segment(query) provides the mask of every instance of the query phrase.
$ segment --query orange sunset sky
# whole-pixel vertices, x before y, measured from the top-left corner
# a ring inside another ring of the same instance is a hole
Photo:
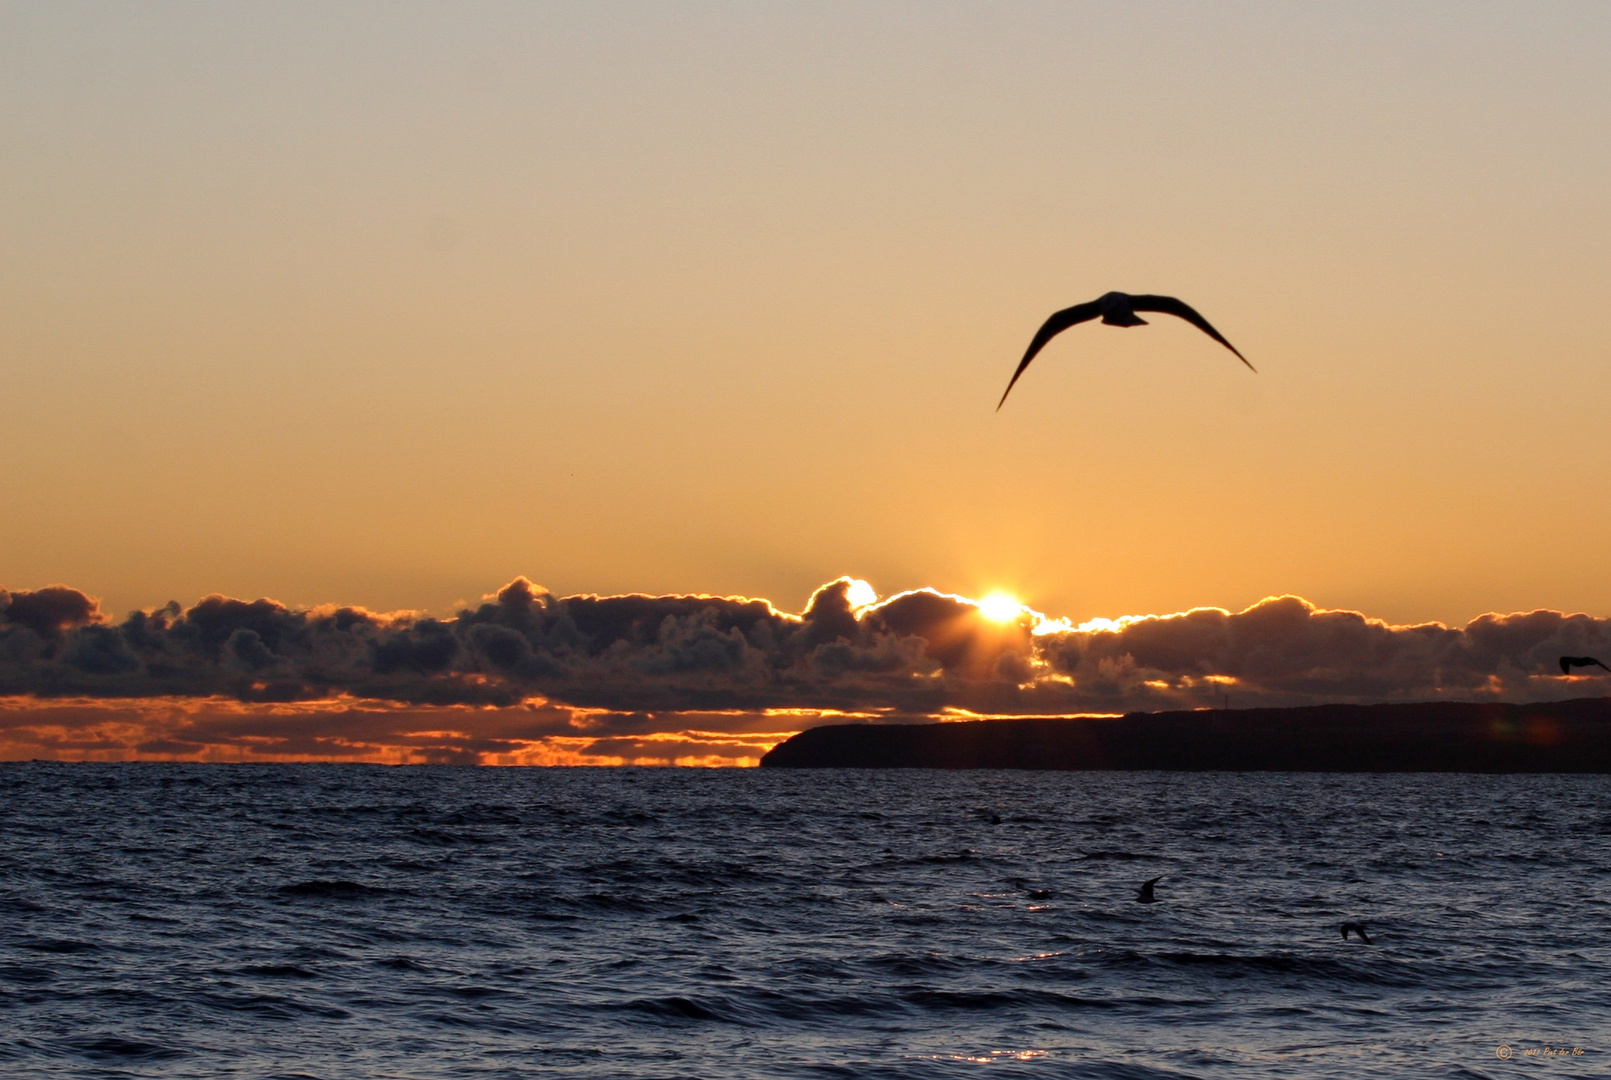
[[[1115,4],[81,4],[13,3],[0,10],[0,383],[5,405],[0,534],[0,756],[354,757],[366,760],[752,760],[774,735],[834,716],[1054,713],[1211,704],[1217,692],[1273,704],[1491,695],[1520,699],[1604,692],[1597,679],[1549,672],[1557,651],[1611,649],[1611,138],[1611,9],[1601,3]],[[1179,295],[1204,313],[1259,369],[1173,318],[1131,331],[1084,325],[1055,340],[993,412],[1024,346],[1047,313],[1113,289]],[[764,597],[778,618],[720,605],[625,615],[561,598],[626,593]],[[936,600],[830,608],[841,575]],[[946,602],[1000,591],[1033,610],[1003,623]],[[138,641],[126,618],[173,601],[179,611]],[[195,607],[210,594],[277,604],[256,612]],[[341,606],[387,615],[321,630]],[[1221,608],[1193,623],[1118,619]],[[433,616],[452,655],[432,668]]]

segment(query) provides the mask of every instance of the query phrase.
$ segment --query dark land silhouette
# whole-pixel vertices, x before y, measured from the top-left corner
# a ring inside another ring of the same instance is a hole
[[[1036,333],[998,403],[998,412],[1015,383],[1040,350],[1059,333],[1081,323],[1100,317],[1103,324],[1124,327],[1147,325],[1136,313],[1142,311],[1174,315],[1190,323],[1229,349],[1252,370],[1256,371],[1251,363],[1197,311],[1179,299],[1167,296],[1142,294],[1134,295],[1115,291],[1104,294],[1096,300],[1061,310],[1050,316]]]
[[[1559,773],[1611,773],[1611,697],[1533,704],[1435,702],[1410,704],[1312,706],[1282,709],[1216,710],[1131,714],[1116,718],[1039,718],[915,724],[830,725],[801,732],[773,748],[761,760],[761,767],[1106,770]]]

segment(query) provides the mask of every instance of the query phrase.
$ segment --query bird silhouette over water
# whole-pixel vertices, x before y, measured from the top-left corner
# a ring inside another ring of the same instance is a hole
[[[1135,313],[1139,311],[1169,314],[1184,319],[1229,349],[1252,370],[1256,371],[1251,363],[1198,312],[1182,301],[1173,297],[1154,295],[1133,295],[1115,291],[1105,294],[1096,300],[1059,311],[1050,316],[1036,333],[997,406],[998,412],[1015,383],[1036,355],[1053,337],[1072,326],[1100,317],[1103,324],[1126,327],[1148,324]]]
[[[1138,891],[1138,895],[1134,898],[1136,902],[1145,903],[1153,903],[1158,901],[1154,893],[1154,886],[1161,879],[1161,875],[1143,882]]]
[[[1351,931],[1357,934],[1361,942],[1370,946],[1372,942],[1366,933],[1366,924],[1358,922],[1349,921],[1342,924],[1340,929],[1345,942],[1348,940]]]
[[[1611,672],[1611,668],[1596,658],[1585,656],[1581,657],[1561,656],[1559,662],[1563,675],[1570,674],[1570,668],[1575,667],[1598,666]]]

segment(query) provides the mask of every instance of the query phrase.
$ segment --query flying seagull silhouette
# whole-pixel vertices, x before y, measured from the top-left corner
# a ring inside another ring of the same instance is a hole
[[[1570,667],[1583,667],[1594,665],[1611,671],[1611,667],[1607,667],[1607,665],[1595,658],[1586,656],[1582,657],[1561,656],[1559,662],[1563,674],[1570,674]]]
[[[1154,894],[1154,885],[1161,879],[1162,875],[1160,876],[1146,881],[1139,887],[1138,894],[1135,898],[1135,902],[1148,903],[1158,902]]]
[[[1351,930],[1357,934],[1362,943],[1369,945],[1373,943],[1366,933],[1366,924],[1358,922],[1349,921],[1341,924],[1341,933],[1346,943]]]
[[[1100,317],[1104,324],[1125,327],[1148,324],[1135,313],[1139,311],[1169,314],[1186,320],[1232,351],[1243,363],[1256,372],[1250,362],[1199,313],[1181,300],[1172,297],[1156,295],[1134,295],[1112,291],[1095,300],[1059,311],[1050,316],[1037,332],[996,407],[998,412],[1012,387],[1035,356],[1053,337],[1072,326]]]

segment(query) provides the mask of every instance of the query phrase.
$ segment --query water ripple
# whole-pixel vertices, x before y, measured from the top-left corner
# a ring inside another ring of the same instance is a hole
[[[945,1077],[949,1076],[1252,1077],[1501,1076],[1496,1047],[1580,1046],[1586,1053],[1531,1063],[1558,1077],[1603,1075],[1610,1042],[1611,779],[1598,777],[569,770],[14,763],[0,765],[0,1069],[6,1077],[316,1078],[447,1077]],[[1367,922],[1374,945],[1341,939],[1343,920]],[[1139,881],[1161,875],[1156,905],[1133,903]]]

